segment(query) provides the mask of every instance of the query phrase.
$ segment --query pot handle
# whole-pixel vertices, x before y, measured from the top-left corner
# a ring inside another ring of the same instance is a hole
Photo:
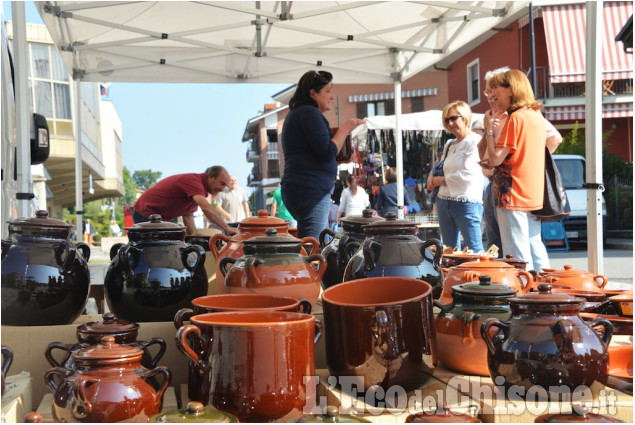
[[[597,326],[602,326],[603,330],[602,339],[607,348],[610,342],[610,341],[613,334],[614,328],[613,324],[607,319],[603,318],[597,318],[587,324],[592,328],[592,329]]]
[[[326,235],[328,235],[332,237],[330,238],[334,238],[336,234],[335,231],[329,228],[325,228],[320,232],[319,237],[318,235],[319,239],[320,248],[323,249],[325,248],[327,244],[326,245],[325,239]]]
[[[76,379],[73,385],[73,396],[75,400],[75,404],[72,410],[72,416],[76,419],[83,419],[92,413],[93,407],[91,402],[88,398],[86,392],[86,387],[99,382],[99,378],[87,376],[86,374],[80,374]]]
[[[141,348],[149,354],[151,353],[146,349],[152,345],[159,345],[159,350],[153,358],[152,356],[150,363],[151,369],[157,368],[158,361],[162,358],[166,351],[166,343],[163,339],[158,337],[154,337],[145,341],[137,341],[137,346]]]
[[[110,249],[109,254],[111,261],[113,260],[116,255],[117,255],[119,250],[124,244],[125,243],[116,243],[112,245]]]
[[[440,308],[443,313],[443,311],[447,306],[447,305],[438,299],[433,300],[433,306]]]
[[[61,377],[60,383],[68,376],[71,372],[65,368],[61,367],[56,367],[48,370],[45,374],[45,382],[53,394],[55,395],[57,391],[60,384],[57,383],[56,384],[55,377],[57,376]]]
[[[345,253],[346,247],[348,243],[355,241],[350,236],[342,234],[339,240],[338,247],[338,251],[342,253]]]
[[[317,275],[316,278],[317,282],[321,282],[323,276],[326,270],[326,266],[327,266],[325,257],[321,254],[315,254],[307,256],[302,258],[313,268],[315,267],[311,264],[315,261],[319,261],[319,265],[316,271],[314,268]]]
[[[188,308],[183,308],[178,311],[177,312],[174,317],[174,325],[177,330],[183,326],[183,322],[188,321],[194,315],[194,311],[192,309]]]
[[[608,279],[603,275],[598,275],[593,278],[596,284],[600,289],[604,289],[608,282]],[[599,279],[602,282],[598,282]]]
[[[218,233],[213,235],[210,239],[209,246],[210,244],[210,249],[216,261],[218,261],[220,254],[220,252],[224,246],[223,245],[229,244],[232,240],[230,237],[222,233]]]
[[[320,339],[323,333],[323,324],[321,320],[317,318],[315,318],[314,333],[314,344],[318,344],[317,343]]]
[[[6,376],[9,369],[12,363],[13,359],[13,352],[10,348],[5,346],[1,346],[2,361],[1,370],[3,375]]]
[[[138,261],[138,256],[141,251],[137,248],[130,245],[125,245],[120,248],[118,254],[119,258],[119,262],[123,268],[123,275],[129,276],[133,274],[133,269],[136,268]]]
[[[64,273],[65,271],[69,271],[75,259],[76,248],[72,245],[65,241],[55,247],[56,260],[60,268],[60,273]],[[66,250],[66,257],[62,262],[62,253]]]
[[[308,300],[303,298],[299,298],[299,304],[297,310],[297,312],[307,314],[311,314],[312,309],[312,305],[311,304]]]
[[[364,271],[369,272],[375,269],[376,265],[375,258],[378,256],[381,249],[381,244],[372,240],[368,239],[364,241],[362,246],[362,250],[364,258],[364,265],[363,267]]]
[[[563,360],[568,361],[572,360],[574,356],[573,345],[574,343],[572,333],[573,335],[573,325],[570,320],[566,319],[562,319],[555,323],[553,331],[555,335],[560,334],[561,336],[559,347]]]
[[[308,255],[319,252],[319,246],[320,246],[318,242],[314,237],[308,236],[301,239],[301,244],[305,249]],[[311,246],[311,250],[306,250],[307,246]]]
[[[3,260],[7,252],[11,245],[11,242],[6,240],[1,240],[1,255]]]
[[[530,291],[534,284],[534,280],[532,274],[525,270],[517,270],[517,278],[520,284],[522,293],[526,293]],[[525,279],[525,282],[521,277],[522,275]]]
[[[258,288],[262,285],[260,279],[256,273],[255,268],[265,263],[262,259],[258,257],[250,257],[245,260],[245,272],[247,276],[246,285],[251,288]]]
[[[344,253],[345,258],[343,262],[346,263],[353,257],[360,247],[361,245],[360,243],[353,240],[350,240],[344,247],[343,253]]]
[[[175,338],[175,342],[177,347],[186,357],[190,359],[201,372],[205,370],[203,362],[204,361],[191,347],[188,342],[188,336],[193,333],[198,340],[197,343],[200,347],[205,347],[206,343],[201,336],[201,331],[199,327],[190,323],[178,329]],[[211,337],[207,342],[207,343],[211,343]]]
[[[79,250],[86,262],[88,262],[91,254],[90,248],[86,243],[80,242],[76,244],[76,249]]]
[[[462,342],[465,347],[470,348],[475,346],[476,342],[473,332],[473,322],[480,319],[481,315],[477,313],[471,312],[465,312],[462,318],[463,330],[463,335]]]
[[[186,247],[180,248],[181,254],[182,263],[186,269],[193,273],[197,272],[203,265],[205,260],[205,250],[199,245],[194,244]],[[187,260],[190,253],[195,253],[196,257],[193,265],[191,267]]]
[[[427,259],[425,253],[428,247],[435,246],[435,253],[433,258],[431,262],[434,265],[441,265],[441,259],[443,252],[443,247],[441,243],[438,239],[433,238],[424,242],[421,246],[421,254],[424,259]]]
[[[465,271],[462,278],[463,282],[469,282],[478,281],[481,274],[477,272],[471,271]]]
[[[227,264],[230,263],[232,264],[236,263],[237,259],[228,256],[221,259],[219,263],[219,269],[224,279],[226,276],[228,271]]]
[[[172,380],[172,376],[171,372],[167,368],[163,366],[159,366],[149,370],[145,378],[146,382],[151,378],[157,375],[163,375],[164,379],[160,386],[156,391],[155,398],[155,406],[160,409],[163,399],[164,394]]]
[[[71,355],[72,347],[73,349],[74,344],[64,344],[60,342],[51,342],[47,347],[45,351],[45,357],[50,364],[54,367],[63,367],[67,362]],[[60,363],[53,357],[52,352],[55,348],[65,352],[65,356],[62,362]],[[3,367],[3,373],[7,374],[5,373]]]
[[[481,325],[481,335],[487,347],[489,352],[493,355],[496,350],[493,340],[490,336],[490,327],[496,327],[502,330],[506,339],[507,333],[510,327],[509,323],[507,323],[495,318],[490,318]]]

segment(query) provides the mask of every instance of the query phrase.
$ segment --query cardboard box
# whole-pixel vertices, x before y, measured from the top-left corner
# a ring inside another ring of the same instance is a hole
[[[32,380],[29,372],[21,372],[20,374],[9,376],[5,379],[5,392],[2,398],[2,408],[1,423],[10,423],[23,422],[25,414],[32,410]]]

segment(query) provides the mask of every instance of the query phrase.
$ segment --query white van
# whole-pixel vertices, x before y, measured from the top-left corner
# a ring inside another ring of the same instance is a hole
[[[579,155],[562,154],[560,155],[553,155],[562,178],[571,210],[570,216],[564,218],[563,222],[568,242],[587,242],[587,191],[583,186],[586,180],[585,175],[585,158]],[[606,202],[602,196],[602,212],[603,242],[606,242],[607,216]]]

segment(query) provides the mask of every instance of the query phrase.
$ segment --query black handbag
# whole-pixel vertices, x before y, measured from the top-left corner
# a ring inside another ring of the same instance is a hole
[[[570,214],[571,210],[562,181],[562,179],[556,164],[547,148],[545,148],[545,176],[544,191],[543,208],[531,212],[536,216],[543,218],[561,218]]]

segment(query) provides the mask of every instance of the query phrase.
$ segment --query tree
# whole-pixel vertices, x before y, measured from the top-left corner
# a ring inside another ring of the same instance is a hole
[[[136,200],[136,190],[137,186],[134,181],[127,167],[123,167],[123,179],[125,191],[125,194],[123,198],[123,205],[133,205]]]
[[[145,170],[138,170],[133,173],[132,178],[137,187],[143,190],[146,190],[155,184],[162,174],[162,172],[158,171],[153,171],[150,169]]]

